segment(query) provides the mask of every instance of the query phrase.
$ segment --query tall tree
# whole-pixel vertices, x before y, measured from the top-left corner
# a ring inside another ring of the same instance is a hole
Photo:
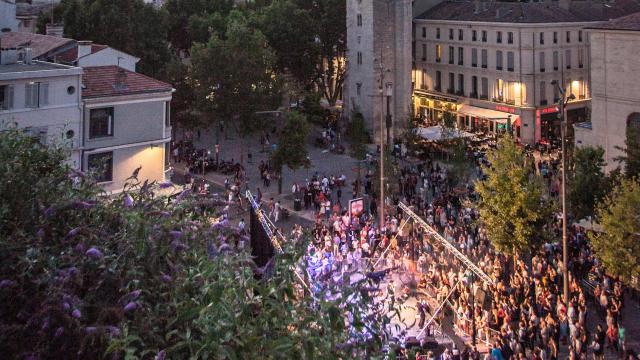
[[[212,34],[206,26],[216,22],[211,17],[218,13],[225,18],[233,8],[234,4],[234,0],[167,0],[163,8],[171,15],[168,20],[169,40],[173,48],[177,51],[183,51],[188,52],[192,47],[194,42],[201,42],[205,43]]]
[[[146,4],[141,0],[64,0],[57,6],[62,7],[63,18],[65,27],[65,36],[80,40],[91,40],[97,43],[104,44],[140,58],[141,59],[137,66],[138,71],[147,75],[161,78],[164,74],[165,64],[169,62],[171,57],[167,41],[166,12],[157,9],[150,4]]]
[[[256,130],[255,112],[260,111],[275,110],[281,101],[280,94],[281,83],[273,68],[275,58],[263,34],[258,30],[250,27],[244,15],[234,10],[229,17],[225,36],[214,34],[206,44],[195,44],[192,50],[191,82],[194,88],[198,108],[214,119],[228,122],[235,126],[239,134],[245,136]]]
[[[551,216],[551,205],[544,199],[545,189],[544,184],[540,176],[536,174],[527,163],[525,155],[514,143],[513,138],[506,136],[499,140],[497,148],[488,154],[489,166],[482,166],[487,179],[477,181],[476,186],[479,196],[479,209],[482,221],[487,229],[490,241],[499,251],[513,255],[527,251],[544,241],[544,226]]]
[[[361,112],[354,110],[351,117],[351,122],[348,127],[347,136],[349,141],[350,155],[358,160],[364,160],[367,152],[368,134],[363,116]]]
[[[580,148],[576,148],[573,155],[574,157],[573,163],[574,167],[569,183],[569,187],[567,196],[570,208],[573,215],[578,220],[594,214],[594,209],[597,202],[605,195],[608,182],[602,170],[606,164],[604,160],[604,152],[603,148],[584,147]]]
[[[281,192],[283,167],[286,166],[293,171],[303,167],[307,167],[310,165],[306,148],[306,139],[310,130],[309,124],[304,116],[296,111],[292,111],[285,114],[285,125],[280,134],[276,149],[271,155],[271,161],[278,175],[279,192]]]
[[[629,282],[632,277],[640,276],[640,230],[640,184],[637,179],[623,179],[603,201],[598,204],[596,212],[598,221],[602,226],[602,232],[590,234],[591,243],[597,258],[601,260],[609,273],[620,277]]]
[[[626,129],[626,134],[625,147],[618,149],[623,151],[623,155],[614,159],[624,164],[624,173],[627,178],[640,177],[640,119],[633,118],[630,119]]]

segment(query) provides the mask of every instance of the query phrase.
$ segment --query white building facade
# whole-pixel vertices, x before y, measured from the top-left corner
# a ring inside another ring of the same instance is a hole
[[[410,0],[347,0],[347,72],[343,90],[344,96],[344,111],[349,114],[354,110],[361,112],[369,129],[378,135],[382,119],[384,127],[390,126],[391,130],[388,138],[393,138],[397,129],[397,124],[404,123],[411,113],[411,77],[412,5]]]
[[[82,68],[37,61],[30,61],[18,62],[16,49],[4,49],[2,53],[2,63],[0,67],[0,128],[15,126],[26,131],[44,144],[66,144],[71,148],[70,165],[75,168],[80,168],[81,138],[81,84]]]
[[[415,66],[413,74],[414,94],[414,114],[429,123],[439,123],[447,112],[455,114],[459,128],[494,133],[509,129],[522,143],[550,142],[559,140],[560,132],[557,103],[561,95],[552,83],[556,81],[576,97],[566,107],[566,114],[570,122],[586,121],[590,96],[589,78],[588,41],[584,28],[595,23],[583,20],[555,4],[543,3],[517,3],[445,2],[415,18]],[[556,15],[547,16],[551,11]]]
[[[591,48],[592,111],[590,122],[574,125],[577,146],[583,146],[602,147],[605,151],[606,170],[610,171],[621,165],[613,159],[624,154],[618,148],[624,148],[628,130],[633,127],[640,132],[640,71],[640,58],[637,53],[640,48],[640,14],[636,13],[587,30]]]

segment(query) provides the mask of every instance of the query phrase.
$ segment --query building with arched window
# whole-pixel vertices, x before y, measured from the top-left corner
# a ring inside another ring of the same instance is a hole
[[[637,53],[640,48],[640,13],[635,13],[588,29],[590,48],[592,108],[589,122],[574,125],[576,146],[601,146],[605,151],[606,171],[616,169],[620,164],[613,159],[623,154],[618,148],[624,147],[626,137],[631,129],[640,129],[640,60]]]

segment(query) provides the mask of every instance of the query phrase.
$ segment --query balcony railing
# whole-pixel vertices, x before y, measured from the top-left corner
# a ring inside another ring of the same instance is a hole
[[[452,89],[447,89],[447,93],[449,94],[453,94],[451,95],[455,94],[455,91]]]
[[[480,95],[479,98],[481,100],[488,100],[488,95]]]
[[[474,92],[473,92],[469,94],[469,97],[472,98],[476,98],[476,99],[478,98],[478,94]]]
[[[543,106],[547,105],[548,103],[549,102],[545,99],[546,100],[540,100],[540,105]]]
[[[442,92],[442,90],[441,86],[436,86],[435,85],[434,90],[438,92]]]
[[[457,92],[456,90],[456,95],[460,96],[464,96],[465,95],[464,90],[458,90]]]

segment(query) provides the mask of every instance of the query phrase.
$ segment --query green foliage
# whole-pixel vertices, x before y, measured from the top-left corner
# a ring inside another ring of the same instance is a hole
[[[602,148],[582,147],[574,150],[574,167],[567,191],[567,197],[571,211],[575,218],[579,220],[594,214],[594,210],[595,204],[603,198],[609,185],[602,169],[606,164],[604,160],[604,151]]]
[[[551,214],[551,207],[544,198],[545,188],[541,177],[533,172],[530,165],[526,163],[526,158],[523,152],[515,146],[513,139],[508,135],[499,140],[497,148],[488,154],[488,159],[491,165],[482,168],[487,176],[485,180],[476,181],[476,188],[480,197],[479,206],[480,216],[487,229],[490,241],[499,251],[510,254],[527,251],[544,241],[544,226]]]
[[[369,136],[365,124],[363,115],[359,112],[354,110],[351,117],[351,122],[348,128],[347,134],[350,146],[350,155],[358,160],[363,160],[366,158],[368,138]]]
[[[640,177],[640,126],[634,126],[628,125],[626,131],[625,148],[617,148],[623,152],[623,155],[614,159],[616,161],[624,163],[624,175],[628,178]]]
[[[275,169],[281,170],[285,165],[294,171],[302,167],[306,167],[309,165],[308,154],[306,147],[306,139],[310,131],[310,127],[305,117],[296,111],[286,112],[285,125],[281,132],[277,146],[276,151],[271,154],[271,159]]]
[[[603,201],[598,204],[596,212],[598,222],[602,225],[603,233],[590,233],[591,244],[598,259],[602,261],[608,272],[616,276],[620,276],[625,281],[630,281],[632,277],[640,277],[640,264],[638,260],[640,252],[640,184],[636,179],[623,179]]]
[[[233,8],[234,0],[169,0],[164,4],[164,9],[171,15],[168,20],[168,27],[169,41],[174,49],[179,50],[188,51],[192,46],[194,42],[199,42],[206,43],[210,36],[217,30],[225,30],[226,26],[219,27],[220,23],[216,20],[225,18]],[[209,26],[212,26],[214,31],[210,31]]]
[[[171,104],[171,124],[178,125],[188,128],[193,128],[200,125],[201,119],[194,113],[195,107],[195,95],[194,90],[190,83],[189,70],[188,66],[179,61],[173,61],[167,64],[164,77],[176,90],[173,94]]]
[[[137,71],[153,77],[161,77],[166,63],[170,62],[171,56],[167,41],[166,13],[149,4],[144,4],[143,0],[67,0],[62,2],[57,6],[62,8],[65,36],[80,40],[91,40],[97,43],[107,45],[124,52],[138,57],[141,59],[137,66]]]
[[[466,184],[469,179],[470,173],[474,167],[474,164],[467,157],[467,144],[465,138],[456,138],[448,141],[448,147],[452,154],[449,161],[452,166],[451,171],[452,178],[455,184]]]
[[[311,92],[304,97],[302,104],[302,111],[306,116],[310,123],[320,126],[327,126],[327,118],[328,114],[327,110],[323,108],[320,104],[321,99],[319,95],[315,93]]]
[[[223,204],[182,193],[172,201],[153,194],[159,185],[140,182],[133,176],[121,195],[106,197],[91,178],[64,165],[64,153],[59,149],[47,150],[16,131],[0,132],[0,176],[3,198],[0,209],[0,352],[16,358],[151,359],[162,351],[168,359],[243,359],[257,357],[266,359],[287,358],[361,358],[365,347],[378,353],[388,318],[368,311],[372,298],[357,285],[340,287],[342,296],[336,301],[319,300],[302,291],[292,268],[297,264],[308,243],[306,239],[284,244],[285,253],[274,258],[271,277],[255,278],[265,270],[256,269],[249,253],[232,247],[240,235],[222,222],[212,226]],[[366,326],[374,335],[369,343],[361,341],[343,347],[354,333]],[[359,314],[372,315],[364,320]],[[353,320],[345,323],[350,314]]]
[[[249,25],[244,15],[238,11],[234,11],[229,15],[226,35],[214,34],[207,44],[196,44],[192,49],[192,71],[190,80],[196,95],[198,108],[205,113],[218,119],[231,121],[241,135],[247,135],[256,130],[254,115],[256,111],[273,110],[279,106],[281,82],[273,70],[275,58],[262,33]]]

